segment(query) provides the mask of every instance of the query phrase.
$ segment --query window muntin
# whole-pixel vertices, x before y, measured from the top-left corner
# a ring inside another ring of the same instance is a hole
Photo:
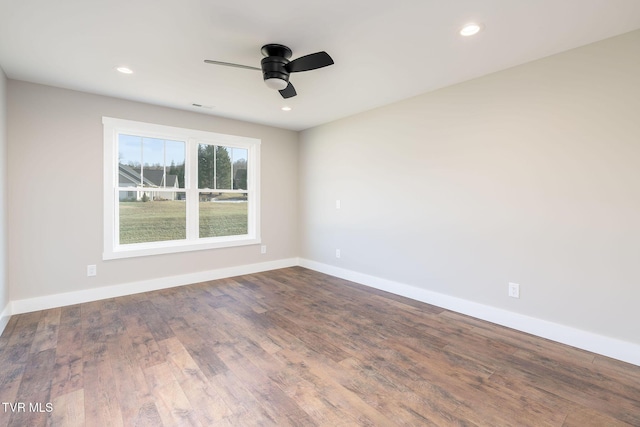
[[[248,138],[115,119],[104,117],[103,121],[105,132],[105,243],[103,258],[107,259],[233,246],[259,243],[259,140]]]

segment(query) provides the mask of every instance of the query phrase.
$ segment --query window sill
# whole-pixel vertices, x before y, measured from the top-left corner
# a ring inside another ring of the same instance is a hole
[[[204,242],[190,243],[183,241],[169,241],[163,242],[160,246],[157,242],[125,245],[118,247],[112,251],[108,251],[103,252],[102,260],[108,260],[129,258],[147,256],[176,253],[241,246],[256,245],[261,243],[260,238],[249,238],[246,236],[233,236],[229,237],[225,237],[224,240],[216,240],[212,239]]]

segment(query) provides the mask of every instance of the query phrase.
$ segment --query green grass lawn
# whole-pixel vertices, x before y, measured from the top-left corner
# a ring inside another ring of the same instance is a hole
[[[157,241],[180,240],[186,238],[186,203],[182,201],[155,201],[153,202],[120,202],[120,244],[127,244]],[[247,220],[248,214],[246,202],[236,203],[202,202],[199,207],[200,219],[200,237],[214,237],[247,234],[248,230]]]

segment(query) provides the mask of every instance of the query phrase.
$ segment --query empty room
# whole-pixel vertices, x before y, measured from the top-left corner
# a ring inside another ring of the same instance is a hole
[[[90,1],[0,0],[0,426],[640,426],[640,2],[636,0],[465,0],[335,1]]]

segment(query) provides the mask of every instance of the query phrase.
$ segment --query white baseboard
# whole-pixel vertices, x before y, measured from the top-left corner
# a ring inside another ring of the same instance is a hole
[[[12,313],[11,312],[11,302],[8,302],[1,313],[0,314],[0,335],[3,333],[10,319]]]
[[[166,277],[122,284],[65,293],[12,301],[10,310],[10,314],[18,314],[88,302],[168,288],[224,278],[295,266],[298,265],[298,258],[280,260],[225,268],[175,276]]]
[[[640,366],[640,345],[536,318],[451,296],[353,271],[305,259],[300,259],[299,265],[303,267],[371,287],[406,297],[504,326],[588,351]]]

